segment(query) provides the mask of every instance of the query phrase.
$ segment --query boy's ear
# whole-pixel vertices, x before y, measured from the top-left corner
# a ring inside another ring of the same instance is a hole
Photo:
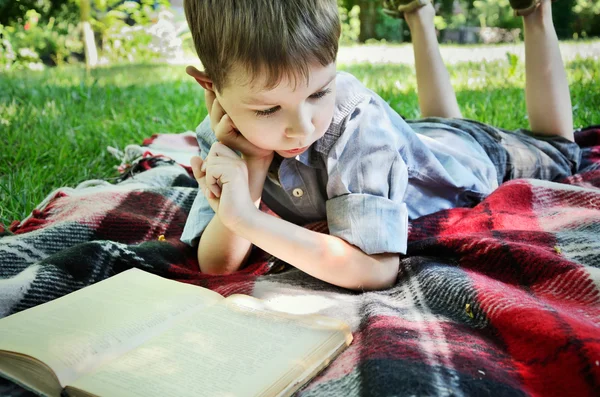
[[[203,88],[207,90],[214,91],[213,84],[212,80],[208,76],[204,71],[200,71],[193,66],[186,66],[186,73],[195,79]]]

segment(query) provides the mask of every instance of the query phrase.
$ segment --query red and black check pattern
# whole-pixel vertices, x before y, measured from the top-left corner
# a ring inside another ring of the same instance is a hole
[[[0,318],[50,300],[135,266],[178,281],[205,286],[226,295],[244,292],[267,300],[277,307],[293,306],[296,311],[319,313],[344,319],[351,325],[355,338],[352,346],[298,394],[305,396],[385,396],[389,395],[502,396],[600,396],[600,126],[577,132],[577,139],[585,154],[580,173],[559,183],[531,180],[514,180],[504,184],[476,207],[446,210],[415,220],[410,227],[408,255],[402,258],[397,284],[387,291],[357,293],[330,286],[255,250],[248,266],[234,275],[210,277],[199,273],[194,250],[178,241],[197,190],[186,169],[172,162],[146,159],[121,184],[62,190],[54,194],[26,220],[0,232]],[[0,383],[0,395],[27,395],[21,388],[6,381]],[[146,143],[156,155],[159,137]],[[308,226],[325,232],[324,223]]]

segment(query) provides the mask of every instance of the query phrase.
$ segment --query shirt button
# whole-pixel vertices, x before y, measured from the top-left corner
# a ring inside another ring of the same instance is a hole
[[[295,188],[293,191],[293,195],[296,197],[302,197],[304,193],[302,189],[298,188]]]

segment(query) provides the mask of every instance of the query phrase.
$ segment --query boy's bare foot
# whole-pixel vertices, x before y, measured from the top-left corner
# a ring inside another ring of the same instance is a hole
[[[405,18],[405,14],[410,13],[432,2],[429,0],[383,0],[383,12],[388,15],[395,18]]]
[[[524,23],[533,24],[540,26],[544,25],[553,26],[552,17],[552,5],[551,5],[554,0],[538,0],[539,2],[537,6],[528,14],[524,15],[523,16]]]
[[[550,0],[509,0],[511,6],[514,10],[515,16],[527,16],[531,14],[548,5],[543,3],[550,3]]]
[[[435,26],[434,25],[434,19],[436,11],[432,3],[428,3],[410,12],[405,12],[404,17],[411,31],[416,24]]]

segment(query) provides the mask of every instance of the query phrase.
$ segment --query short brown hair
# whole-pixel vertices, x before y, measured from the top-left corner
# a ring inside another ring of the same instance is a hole
[[[336,60],[340,30],[340,24],[336,0],[184,0],[184,8],[196,51],[216,90],[221,91],[232,81],[226,80],[233,67],[241,67],[251,80],[238,84],[251,84],[260,74],[264,79],[267,89],[272,89],[279,83],[284,75],[296,81],[301,76],[307,81],[310,63],[318,63],[325,67]]]

